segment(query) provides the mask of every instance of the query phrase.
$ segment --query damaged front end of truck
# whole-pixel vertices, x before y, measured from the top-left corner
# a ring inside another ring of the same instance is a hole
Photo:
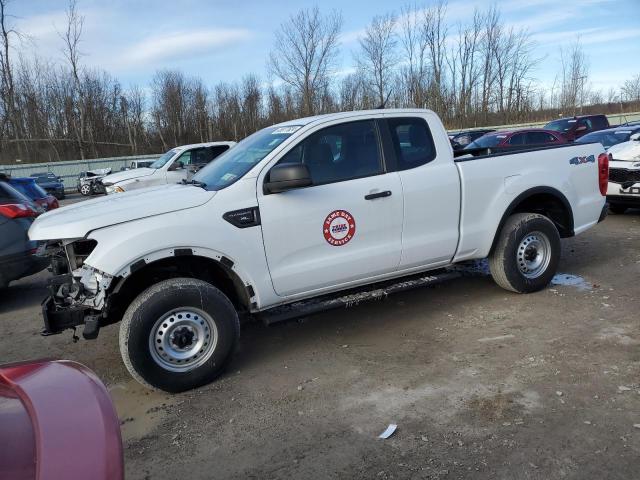
[[[50,257],[53,276],[49,281],[49,296],[42,302],[42,309],[44,321],[44,328],[41,334],[46,336],[60,333],[67,329],[73,329],[75,338],[75,328],[84,324],[83,335],[84,339],[96,339],[100,326],[104,324],[106,308],[106,294],[114,278],[84,263],[97,244],[96,240],[84,239],[72,240],[48,241],[41,248],[40,255]]]

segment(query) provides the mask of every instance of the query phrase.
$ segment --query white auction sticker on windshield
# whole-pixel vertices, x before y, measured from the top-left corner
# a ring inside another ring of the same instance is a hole
[[[237,179],[237,175],[230,173],[224,174],[221,178],[222,181],[230,181],[235,179],[236,177]]]
[[[291,134],[301,128],[301,126],[290,126],[288,127],[280,127],[273,131],[272,134]]]

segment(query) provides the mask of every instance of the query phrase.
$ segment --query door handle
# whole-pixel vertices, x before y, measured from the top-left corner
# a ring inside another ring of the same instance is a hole
[[[364,199],[367,200],[372,200],[377,198],[381,198],[388,197],[392,195],[392,192],[387,190],[388,191],[384,191],[365,195]]]

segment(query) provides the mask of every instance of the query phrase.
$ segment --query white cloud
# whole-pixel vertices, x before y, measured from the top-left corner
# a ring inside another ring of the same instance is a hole
[[[545,45],[556,44],[560,45],[572,43],[579,39],[582,45],[592,45],[624,40],[640,37],[640,29],[625,29],[613,30],[607,27],[596,27],[593,28],[565,31],[545,32],[532,35],[532,39],[541,45]]]
[[[180,57],[190,57],[238,42],[246,41],[252,37],[251,32],[245,29],[229,29],[220,28],[183,32],[166,33],[147,38],[127,48],[122,58],[124,64],[148,64],[160,60],[174,59]]]

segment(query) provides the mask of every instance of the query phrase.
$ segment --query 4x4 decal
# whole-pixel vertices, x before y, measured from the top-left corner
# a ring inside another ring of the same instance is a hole
[[[586,163],[595,163],[595,157],[594,155],[590,155],[588,156],[582,156],[574,157],[569,160],[570,165],[578,165]]]

